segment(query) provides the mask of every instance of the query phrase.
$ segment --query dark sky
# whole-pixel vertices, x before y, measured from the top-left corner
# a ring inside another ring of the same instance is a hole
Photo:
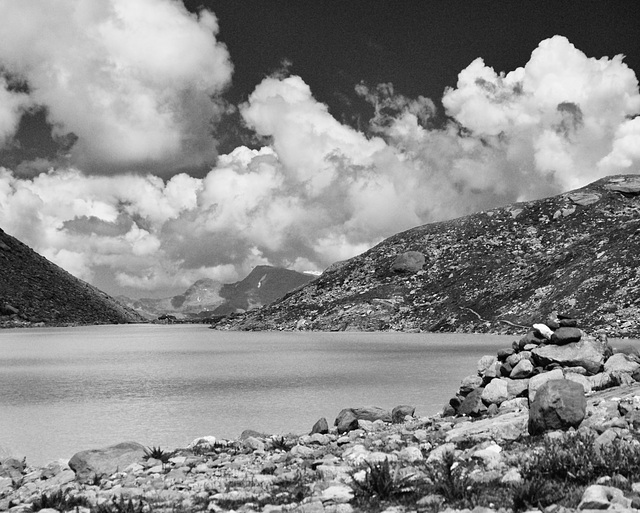
[[[458,73],[478,56],[497,71],[510,71],[525,64],[540,41],[557,34],[564,36],[588,56],[598,57],[624,54],[626,63],[638,73],[640,69],[640,28],[636,2],[480,1],[317,1],[250,1],[185,0],[186,7],[194,12],[203,7],[214,12],[219,19],[220,29],[219,39],[228,46],[234,66],[233,84],[226,97],[234,104],[245,100],[263,78],[279,68],[285,58],[291,62],[290,72],[301,76],[310,86],[316,98],[329,106],[333,116],[356,127],[359,119],[365,122],[372,109],[354,93],[354,86],[363,80],[369,86],[392,81],[397,92],[412,98],[422,95],[432,99],[438,105],[445,87],[455,87]]]

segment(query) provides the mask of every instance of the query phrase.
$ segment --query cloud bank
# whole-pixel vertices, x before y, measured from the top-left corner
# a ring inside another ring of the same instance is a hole
[[[171,0],[29,0],[7,0],[0,4],[0,69],[25,85],[28,91],[20,94],[10,91],[5,80],[0,79],[0,144],[15,132],[27,99],[32,108],[44,108],[56,138],[73,133],[78,139],[71,149],[70,162],[86,171],[112,172],[118,170],[152,169],[157,173],[168,173],[177,168],[200,166],[215,160],[215,143],[210,134],[212,120],[217,119],[224,107],[217,95],[229,84],[232,68],[226,47],[214,39],[219,29],[213,13],[202,11],[198,16],[188,13],[181,3]]]
[[[442,99],[449,121],[442,127],[431,126],[435,105],[427,98],[410,99],[395,93],[391,84],[358,87],[358,93],[377,107],[367,135],[339,122],[315,98],[301,76],[266,77],[238,110],[247,126],[266,143],[260,148],[239,147],[223,156],[203,179],[177,174],[167,181],[152,175],[89,176],[76,168],[59,168],[29,179],[20,179],[10,170],[0,169],[0,225],[70,271],[112,292],[122,290],[139,295],[182,290],[197,278],[206,277],[229,282],[241,278],[257,264],[266,263],[302,270],[321,270],[332,263],[360,253],[386,237],[411,227],[517,201],[538,198],[583,185],[606,174],[640,172],[640,95],[637,78],[620,56],[598,59],[586,56],[564,38],[557,36],[541,42],[524,66],[508,73],[497,73],[479,58],[459,73],[457,85],[446,90]],[[22,99],[16,97],[6,110],[20,109]]]

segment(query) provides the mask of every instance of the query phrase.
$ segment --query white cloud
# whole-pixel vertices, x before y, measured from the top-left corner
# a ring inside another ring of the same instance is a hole
[[[16,132],[21,117],[24,111],[29,107],[30,103],[28,96],[23,93],[17,93],[10,90],[6,79],[0,74],[0,150],[5,145]]]
[[[268,142],[259,150],[240,147],[221,158],[202,180],[179,173],[167,181],[152,175],[89,176],[75,169],[59,169],[27,179],[18,179],[10,171],[0,169],[0,226],[58,262],[111,291],[181,291],[198,278],[206,277],[229,282],[245,276],[256,264],[291,266],[298,270],[319,270],[364,251],[387,236],[415,226],[513,202],[541,197],[586,184],[605,173],[640,172],[640,122],[640,95],[636,78],[620,57],[595,59],[587,57],[561,36],[542,42],[525,65],[509,73],[497,73],[478,59],[461,72],[456,89],[446,90],[443,102],[452,121],[437,129],[430,126],[433,103],[424,98],[413,101],[395,93],[389,83],[372,90],[359,85],[360,93],[378,107],[372,124],[373,138],[335,120],[324,105],[316,101],[301,77],[266,78],[239,109],[246,123]]]
[[[57,136],[73,132],[79,138],[72,149],[72,161],[86,170],[110,171],[152,167],[163,172],[209,162],[215,157],[215,147],[209,131],[210,121],[219,116],[222,106],[211,98],[229,84],[232,68],[226,47],[214,39],[218,29],[216,17],[205,10],[198,16],[188,13],[182,4],[174,0],[32,0],[28,2],[10,0],[0,3],[0,65],[27,82],[31,102],[47,108],[47,117]]]

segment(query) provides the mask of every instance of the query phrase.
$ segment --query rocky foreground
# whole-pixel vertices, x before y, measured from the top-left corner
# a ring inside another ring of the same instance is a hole
[[[321,418],[306,435],[274,436],[248,431],[236,440],[218,440],[211,436],[199,438],[187,447],[170,452],[129,442],[98,450],[80,451],[68,462],[55,462],[43,468],[30,467],[25,462],[7,457],[0,466],[0,511],[24,512],[31,511],[127,512],[178,511],[296,512],[303,513],[381,511],[392,513],[472,509],[476,512],[537,510],[552,513],[580,510],[636,511],[640,509],[640,357],[634,349],[612,349],[605,336],[587,337],[572,318],[554,315],[496,355],[483,356],[474,372],[464,381],[441,415],[416,418],[412,406],[399,406],[390,412],[373,407],[343,409],[331,427]]]

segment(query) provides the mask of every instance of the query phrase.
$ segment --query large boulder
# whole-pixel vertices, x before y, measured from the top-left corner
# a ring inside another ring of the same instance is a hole
[[[398,255],[398,256],[393,263],[391,269],[396,272],[416,272],[422,270],[426,260],[424,255],[417,251],[408,251]]]
[[[531,402],[529,411],[528,430],[531,435],[536,435],[551,430],[577,428],[585,417],[587,404],[583,386],[578,383],[564,379],[547,381],[537,392],[535,399]]]
[[[604,371],[610,373],[619,372],[631,374],[640,369],[640,365],[633,356],[629,356],[623,353],[618,353],[611,356],[604,364]]]
[[[494,379],[486,385],[481,395],[482,400],[487,404],[494,404],[499,405],[509,398],[508,383],[506,380],[498,379]]]
[[[145,457],[145,447],[138,443],[134,442],[125,442],[119,444],[100,449],[82,451],[75,454],[68,463],[69,467],[75,472],[77,480],[82,483],[90,483],[97,479],[111,475],[126,468],[133,463],[139,462]]]
[[[552,344],[561,345],[580,341],[583,334],[579,328],[575,327],[561,327],[556,330],[552,333],[550,340]]]
[[[460,415],[475,417],[481,415],[487,411],[487,407],[482,400],[482,396],[484,388],[480,387],[468,394],[458,408],[456,412]]]
[[[547,382],[551,380],[559,380],[564,378],[564,374],[562,369],[554,369],[554,370],[536,375],[529,379],[528,386],[528,396],[530,403],[534,400],[538,390]]]
[[[333,424],[338,427],[338,433],[344,433],[358,428],[358,421],[363,420],[373,422],[377,420],[381,420],[385,422],[392,423],[392,414],[387,410],[377,407],[359,407],[355,408],[347,408],[340,411]]]
[[[610,349],[607,343],[590,337],[584,337],[578,342],[568,343],[564,345],[545,345],[532,349],[532,358],[537,365],[546,366],[552,364],[558,364],[563,367],[582,367],[586,369],[589,374],[595,374],[599,372],[605,361],[606,355]]]
[[[392,419],[393,423],[400,423],[404,422],[406,416],[413,417],[415,413],[415,406],[407,405],[400,405],[395,407],[394,407],[391,413],[392,415]]]

